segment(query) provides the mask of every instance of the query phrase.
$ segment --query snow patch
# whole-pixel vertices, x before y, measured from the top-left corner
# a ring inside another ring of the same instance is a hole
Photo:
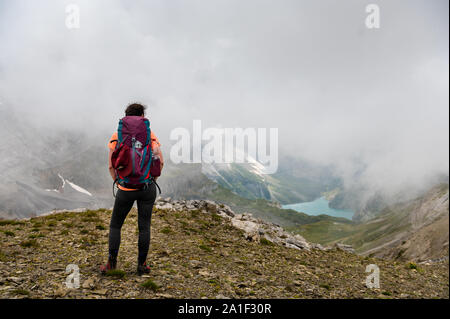
[[[92,197],[93,196],[90,192],[83,188],[73,183],[68,180],[64,179],[62,175],[60,174],[58,174],[59,177],[63,182],[62,188],[63,190],[67,182],[74,190],[75,190],[79,192]],[[53,191],[51,190],[46,190],[49,191]],[[56,191],[58,192],[58,190],[53,190]]]
[[[92,197],[92,194],[85,189],[67,180],[66,180],[69,185],[74,189],[79,192],[87,195]]]
[[[65,187],[65,183],[66,183],[64,178],[59,174],[58,173],[58,177],[63,181],[62,189],[63,188]]]

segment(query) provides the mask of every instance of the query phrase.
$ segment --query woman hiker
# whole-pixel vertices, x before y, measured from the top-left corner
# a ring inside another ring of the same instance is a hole
[[[137,202],[139,235],[138,244],[138,254],[137,273],[141,275],[150,271],[150,267],[146,263],[150,242],[150,228],[153,206],[156,199],[156,181],[164,164],[159,142],[155,134],[150,129],[150,121],[144,117],[146,107],[137,103],[128,105],[125,111],[125,117],[120,120],[118,131],[113,134],[108,144],[109,150],[109,171],[118,189],[111,217],[109,235],[109,255],[107,263],[99,268],[104,275],[108,271],[116,268],[121,236],[121,229],[125,220],[135,201]]]

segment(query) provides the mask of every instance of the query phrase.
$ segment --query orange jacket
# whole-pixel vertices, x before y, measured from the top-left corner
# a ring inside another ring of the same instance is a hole
[[[160,147],[161,145],[155,134],[151,130],[151,143],[152,153],[159,156],[161,161],[161,170],[162,170],[164,163],[163,156]],[[108,143],[108,147],[110,151],[109,156],[109,167],[110,171],[112,169],[111,156],[117,144],[118,137],[118,133],[116,131],[111,137]],[[134,191],[137,189],[132,189],[126,188],[120,185],[118,185],[119,189],[126,191]]]

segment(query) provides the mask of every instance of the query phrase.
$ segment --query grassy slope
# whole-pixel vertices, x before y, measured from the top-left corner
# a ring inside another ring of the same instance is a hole
[[[377,246],[387,241],[391,236],[408,228],[408,225],[404,225],[401,221],[406,216],[403,214],[394,214],[386,213],[369,222],[361,224],[336,222],[327,220],[321,221],[317,223],[310,224],[297,227],[290,227],[290,230],[300,234],[310,241],[328,245],[338,242],[352,245],[357,252],[362,252]]]
[[[327,251],[301,251],[276,245],[266,245],[246,240],[241,231],[231,226],[227,221],[212,213],[190,212],[185,211],[173,212],[158,210],[154,213],[152,223],[152,241],[148,260],[152,268],[150,276],[140,278],[135,274],[137,247],[137,218],[134,210],[129,214],[122,231],[122,242],[118,263],[119,271],[116,277],[104,277],[99,274],[98,268],[107,258],[108,225],[111,212],[106,210],[81,213],[62,213],[21,222],[0,221],[0,298],[199,298],[203,297],[214,298],[219,295],[234,298],[434,298],[448,298],[448,262],[413,269],[408,264],[362,257],[337,250]],[[382,272],[381,289],[367,289],[364,284],[367,275],[365,271],[367,264],[377,264]],[[80,267],[81,280],[79,289],[67,289],[64,284],[67,276],[65,271],[68,264],[76,264]]]

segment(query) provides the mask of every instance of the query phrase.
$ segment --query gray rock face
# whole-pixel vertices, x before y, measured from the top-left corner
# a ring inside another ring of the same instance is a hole
[[[286,244],[289,244],[290,246],[294,246],[301,249],[308,249],[309,251],[310,245],[303,239],[304,240],[300,240],[296,238],[290,238],[286,239]]]
[[[246,233],[248,237],[254,238],[258,238],[259,234],[259,225],[256,223],[252,221],[246,220],[239,220],[241,219],[234,217],[236,218],[231,219],[231,224],[235,227],[241,229]]]
[[[355,253],[355,251],[351,245],[342,244],[340,243],[336,243],[334,247],[335,248],[340,250],[345,251],[352,253]]]
[[[277,225],[255,218],[250,214],[245,213],[241,215],[239,214],[234,216],[231,220],[233,226],[244,231],[244,234],[248,240],[257,241],[261,241],[262,238],[275,244],[283,245],[290,248],[299,249],[304,249],[308,250],[312,248],[319,249],[324,249],[319,245],[312,245],[305,240],[301,235],[294,235],[284,230],[284,229]]]

